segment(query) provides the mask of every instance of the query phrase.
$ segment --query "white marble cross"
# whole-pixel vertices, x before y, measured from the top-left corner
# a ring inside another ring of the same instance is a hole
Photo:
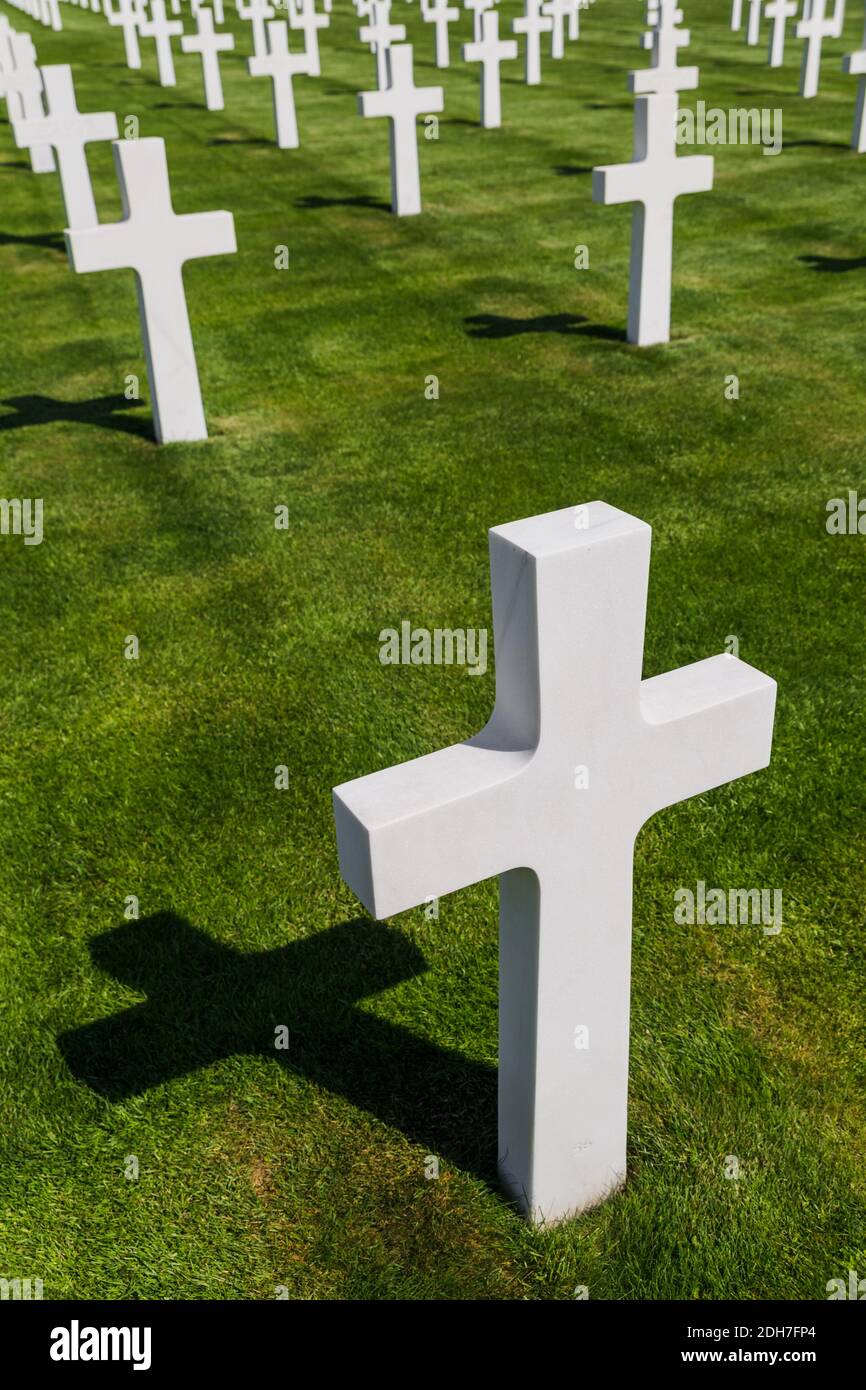
[[[44,115],[42,78],[36,62],[36,50],[29,33],[13,31],[9,35],[10,70],[0,74],[0,94],[6,98],[8,115],[14,131],[16,122],[21,119],[35,119]],[[32,170],[36,173],[46,173],[55,171],[55,160],[50,145],[31,146],[30,157]]]
[[[501,124],[501,100],[500,63],[518,58],[518,45],[516,39],[500,40],[499,35],[499,13],[495,10],[488,10],[482,14],[482,35],[480,40],[464,45],[462,49],[463,60],[468,63],[481,62],[481,125],[485,128],[499,128]]]
[[[50,145],[56,154],[68,226],[74,230],[98,226],[98,218],[86,156],[85,145],[90,142],[116,139],[119,133],[115,113],[80,114],[77,107],[71,67],[65,64],[42,66],[42,74],[46,114],[32,119],[16,122],[14,132],[17,145],[22,148],[44,145]]]
[[[236,8],[238,16],[242,19],[249,22],[252,28],[253,46],[254,56],[266,56],[268,49],[265,27],[266,22],[274,18],[276,11],[267,0],[236,0]]]
[[[758,45],[760,34],[761,9],[763,0],[749,0],[749,11],[746,34],[746,43],[750,46]]]
[[[768,63],[770,67],[775,68],[783,65],[784,55],[784,48],[786,24],[787,20],[797,15],[798,9],[798,0],[768,0],[764,10],[765,17],[772,21],[770,34]]]
[[[118,0],[118,9],[113,9],[112,0],[105,0],[105,15],[110,26],[122,28],[126,63],[129,68],[136,70],[142,68],[139,39],[139,27],[145,16],[142,6],[142,0]]]
[[[460,13],[459,8],[449,6],[447,0],[420,0],[423,21],[435,24],[435,62],[437,68],[448,68],[450,59],[448,24],[459,19]]]
[[[80,273],[131,268],[136,272],[140,318],[154,415],[155,434],[159,443],[205,439],[207,432],[183,280],[183,264],[190,259],[236,252],[233,214],[223,211],[178,215],[172,207],[164,140],[157,138],[113,141],[115,165],[120,186],[123,220],[83,231],[70,230],[65,234],[72,268]]]
[[[302,52],[291,53],[289,47],[287,22],[273,20],[266,25],[270,52],[265,56],[255,55],[248,60],[248,71],[251,77],[271,77],[272,83],[276,142],[279,148],[298,148],[299,138],[293,88],[293,77],[300,74],[309,75],[309,55],[306,49]]]
[[[489,532],[497,697],[492,716],[481,733],[460,744],[339,786],[333,794],[341,875],[373,916],[381,919],[499,875],[499,1172],[505,1188],[533,1220],[551,1223],[593,1207],[625,1182],[626,1166],[633,850],[638,831],[655,812],[763,768],[770,761],[776,682],[732,655],[718,655],[646,680],[641,680],[651,529],[643,522],[600,501],[496,527]]]
[[[443,87],[415,87],[413,73],[413,47],[409,44],[398,44],[388,50],[389,84],[385,90],[358,93],[359,110],[362,117],[387,117],[390,125],[390,152],[392,211],[399,216],[415,215],[421,212],[421,195],[416,123],[419,114],[440,113],[444,108]]]
[[[406,39],[406,29],[404,25],[391,24],[390,19],[390,3],[386,0],[374,0],[370,22],[359,30],[360,42],[368,44],[376,59],[377,85],[380,90],[384,89],[388,82],[388,51],[393,43]]]
[[[482,36],[481,23],[481,18],[484,12],[494,4],[494,0],[464,0],[464,4],[465,8],[471,10],[473,15],[473,41],[477,43],[481,41]]]
[[[512,33],[525,35],[525,80],[527,85],[538,85],[541,81],[540,52],[541,33],[553,32],[553,20],[548,16],[543,16],[541,12],[541,0],[525,0],[524,15],[517,18],[512,22]]]
[[[552,22],[550,57],[555,60],[560,60],[564,58],[565,48],[565,21],[569,14],[577,12],[572,4],[572,0],[545,0],[541,7],[542,14],[551,18]]]
[[[169,20],[166,15],[165,0],[150,0],[150,18],[144,17],[139,26],[139,32],[141,37],[154,39],[157,59],[159,81],[162,86],[176,86],[176,79],[171,41],[172,37],[178,37],[184,33],[182,20]]]
[[[735,32],[739,31],[742,25],[742,18],[743,0],[732,0],[732,5],[730,25],[730,29]]]
[[[289,9],[289,22],[291,29],[303,31],[305,46],[309,64],[308,75],[316,77],[321,75],[318,30],[329,26],[330,20],[327,13],[317,13],[314,0],[301,0],[299,7]]]
[[[800,95],[805,98],[814,97],[818,91],[820,65],[823,39],[827,37],[840,37],[842,21],[844,0],[837,0],[833,15],[827,15],[827,0],[804,0],[804,18],[797,23],[795,31],[797,37],[805,40],[802,60],[800,82]]]
[[[845,74],[859,76],[851,145],[859,153],[866,152],[866,23],[865,21],[861,49],[843,57],[842,69]]]
[[[196,12],[197,31],[195,35],[184,35],[180,41],[183,53],[196,53],[200,54],[206,106],[209,111],[220,111],[224,109],[224,103],[219,54],[233,50],[235,45],[234,35],[227,33],[219,33],[215,30],[213,12],[201,4]]]
[[[713,157],[700,155],[677,158],[676,129],[679,90],[697,87],[698,69],[676,67],[676,49],[688,42],[688,32],[674,28],[681,15],[674,0],[663,0],[659,26],[653,33],[655,66],[631,73],[629,85],[636,94],[634,124],[633,162],[593,169],[592,197],[605,204],[635,203],[632,230],[627,341],[643,346],[669,342],[670,326],[674,202],[679,195],[710,190],[713,178]]]

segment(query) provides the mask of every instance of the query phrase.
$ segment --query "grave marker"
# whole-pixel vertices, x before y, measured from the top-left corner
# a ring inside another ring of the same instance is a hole
[[[79,113],[77,106],[71,67],[65,64],[43,66],[41,70],[46,110],[41,116],[16,122],[14,129],[16,143],[21,149],[47,145],[55,150],[68,226],[74,230],[98,226],[98,218],[86,156],[86,143],[116,139],[119,132],[115,113]]]
[[[113,141],[113,151],[122,200],[123,220],[82,231],[71,229],[65,235],[72,268],[79,273],[132,268],[136,274],[140,319],[153,407],[156,438],[159,443],[206,439],[207,432],[183,280],[183,264],[190,259],[236,252],[233,216],[223,211],[179,215],[173,211],[164,140],[157,138]]]
[[[600,501],[497,527],[489,533],[496,662],[496,702],[483,732],[461,744],[338,786],[333,795],[341,874],[374,918],[385,918],[496,875],[500,880],[499,1092],[499,1172],[509,1193],[535,1221],[555,1222],[599,1203],[626,1180],[626,1157],[633,850],[639,829],[657,811],[756,771],[770,761],[776,682],[733,656],[718,655],[649,679],[641,680],[651,529],[645,523]]]
[[[501,124],[501,100],[500,63],[518,58],[518,45],[516,40],[499,40],[499,13],[495,10],[488,10],[482,14],[482,36],[480,40],[463,46],[462,52],[463,60],[470,63],[481,62],[481,125],[485,128],[499,128]]]
[[[421,212],[421,199],[416,122],[419,114],[440,113],[444,108],[444,95],[442,87],[416,88],[413,76],[413,47],[409,44],[399,44],[388,50],[389,86],[384,90],[358,93],[359,111],[363,117],[385,117],[389,120],[392,210],[398,216],[416,215]]]

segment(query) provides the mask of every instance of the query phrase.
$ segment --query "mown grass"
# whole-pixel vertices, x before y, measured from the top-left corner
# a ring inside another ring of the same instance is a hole
[[[269,86],[225,60],[226,113],[202,109],[198,59],[179,57],[176,91],[123,67],[120,32],[68,5],[57,37],[7,11],[35,35],[42,61],[72,61],[82,110],[111,109],[167,141],[176,210],[232,209],[239,254],[188,265],[186,279],[211,440],[156,449],[146,406],[122,399],[128,374],[144,375],[131,274],[74,276],[65,261],[57,180],[32,174],[0,125],[0,491],[45,499],[45,543],[0,537],[0,841],[2,845],[0,1274],[43,1277],[46,1297],[271,1298],[279,1285],[300,1298],[570,1298],[584,1284],[593,1298],[824,1298],[826,1280],[866,1266],[864,1215],[863,538],[826,535],[825,501],[865,484],[863,460],[864,161],[846,149],[855,91],[838,64],[860,35],[828,43],[819,99],[796,97],[797,46],[773,73],[707,0],[686,10],[707,105],[782,107],[786,150],[773,160],[754,147],[718,148],[714,191],[678,203],[672,345],[640,352],[624,344],[630,211],[592,204],[589,167],[630,156],[632,111],[624,74],[641,63],[639,5],[602,0],[583,18],[584,37],[529,90],[514,63],[503,86],[504,130],[477,129],[477,70],[450,68],[438,141],[421,141],[424,215],[411,221],[389,217],[386,126],[357,116],[354,93],[374,79],[345,0],[337,0],[318,79],[296,81],[301,150],[273,148]],[[330,811],[331,785],[470,735],[492,707],[494,672],[380,666],[378,632],[387,625],[490,626],[486,528],[599,496],[654,525],[646,675],[719,651],[736,634],[742,656],[779,680],[776,744],[768,771],[656,816],[639,838],[635,868],[629,1185],[603,1207],[551,1232],[528,1229],[495,1189],[496,885],[488,883],[381,927],[368,924],[338,875]],[[784,931],[675,925],[673,890],[696,883],[783,888]],[[119,214],[109,149],[89,155],[102,218]],[[405,5],[420,82],[436,82],[430,29]],[[290,1027],[289,1053],[273,1051],[276,1025]],[[141,920],[123,922],[127,895],[140,898]],[[274,790],[275,765],[290,767],[290,790]],[[590,269],[574,270],[574,245],[589,246]],[[276,505],[290,506],[290,530],[274,530]],[[140,659],[123,659],[126,635],[138,635]],[[739,401],[723,397],[728,374],[740,377]],[[278,245],[290,248],[290,270],[273,268]],[[740,1180],[725,1179],[726,1155],[739,1157]],[[438,1181],[424,1178],[429,1153],[442,1163]]]

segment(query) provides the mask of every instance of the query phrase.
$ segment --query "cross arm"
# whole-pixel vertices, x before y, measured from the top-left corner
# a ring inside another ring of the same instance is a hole
[[[777,682],[737,658],[721,654],[641,682],[640,706],[647,736],[650,768],[646,783],[649,803],[644,820],[662,808],[768,766],[771,751]]]
[[[506,818],[516,807],[508,784],[516,785],[532,753],[487,747],[479,738],[336,787],[333,797],[341,875],[375,918],[384,918],[422,903],[428,897],[447,894],[513,867],[507,846],[513,838],[503,831]]]

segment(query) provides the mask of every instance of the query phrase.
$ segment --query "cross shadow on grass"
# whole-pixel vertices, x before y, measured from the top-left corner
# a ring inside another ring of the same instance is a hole
[[[361,195],[338,197],[328,197],[317,195],[308,195],[295,200],[294,207],[301,209],[314,210],[335,207],[353,207],[391,212],[390,204],[371,195]]]
[[[44,395],[35,394],[0,399],[0,405],[14,409],[14,414],[0,415],[0,432],[35,425],[43,425],[66,421],[91,425],[120,431],[154,442],[154,436],[149,418],[127,416],[116,413],[132,408],[140,408],[144,402],[128,399],[122,395],[103,396],[81,401],[62,401]]]
[[[620,342],[626,342],[626,331],[610,326],[591,323],[585,316],[565,312],[557,314],[540,315],[523,319],[487,313],[470,316],[465,319],[466,331],[471,338],[500,339],[531,333],[552,333],[570,336],[589,336]]]
[[[72,1074],[109,1101],[122,1100],[236,1055],[262,1055],[337,1094],[494,1187],[497,1140],[497,1081],[495,1069],[419,1038],[406,1029],[355,1007],[363,1000],[424,973],[428,966],[420,949],[402,932],[361,917],[275,949],[248,954],[216,941],[174,913],[160,913],[137,922],[127,922],[88,943],[95,966],[147,996],[147,1001],[60,1035],[57,1044]],[[289,1049],[275,1048],[275,1029],[281,1024],[289,1029]]]
[[[813,271],[838,273],[866,268],[866,256],[847,258],[828,257],[816,254],[806,254],[798,257],[799,261],[805,264]]]
[[[562,164],[552,166],[553,172],[559,176],[564,177],[583,175],[589,174],[593,172],[593,166],[578,166],[566,164]]]
[[[266,146],[270,147],[275,146],[275,141],[260,137],[237,138],[227,137],[217,137],[207,141],[208,147],[230,147],[257,146],[262,147]]]
[[[18,235],[0,232],[0,246],[11,245],[28,245],[43,249],[51,249],[66,254],[66,246],[63,237],[53,233],[26,235]]]

